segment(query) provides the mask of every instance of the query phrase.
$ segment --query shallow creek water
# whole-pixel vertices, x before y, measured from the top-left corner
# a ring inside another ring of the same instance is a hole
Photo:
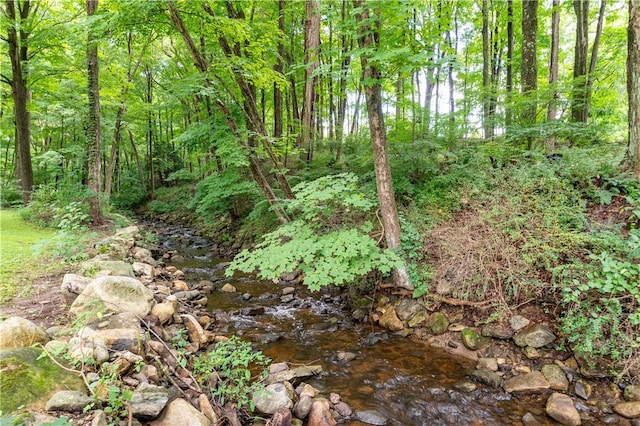
[[[236,334],[254,342],[258,348],[275,362],[287,362],[291,365],[321,364],[324,370],[322,376],[305,380],[324,393],[337,392],[354,410],[375,410],[390,419],[388,424],[402,426],[427,425],[521,425],[523,415],[530,411],[545,425],[557,424],[544,417],[544,399],[540,396],[517,397],[480,384],[472,391],[457,390],[456,384],[469,380],[464,377],[476,367],[474,362],[454,356],[423,341],[397,336],[373,325],[355,322],[341,304],[342,299],[338,291],[310,293],[303,285],[296,285],[295,300],[287,303],[281,301],[283,285],[258,280],[248,276],[224,277],[226,259],[215,258],[209,249],[210,243],[188,230],[160,236],[164,250],[178,251],[186,260],[174,264],[185,273],[186,282],[212,281],[215,287],[208,304],[209,311],[225,310],[231,318],[223,334]],[[339,363],[335,355],[341,351],[354,353],[357,358],[347,363]],[[224,293],[217,290],[228,282],[237,288],[236,293]],[[345,423],[355,426],[365,424],[351,419]],[[245,301],[247,293],[252,297]]]

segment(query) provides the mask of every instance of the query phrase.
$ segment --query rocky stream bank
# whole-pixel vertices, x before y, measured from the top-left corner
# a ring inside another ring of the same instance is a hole
[[[275,362],[268,367],[269,375],[263,379],[266,391],[250,395],[254,413],[227,401],[223,404],[211,396],[223,377],[196,380],[188,362],[192,357],[215,350],[216,346],[234,338],[228,327],[230,312],[207,307],[211,298],[238,290],[229,282],[187,279],[179,266],[184,259],[177,251],[140,246],[139,228],[130,226],[91,247],[93,258],[83,264],[76,274],[66,274],[60,288],[69,306],[69,324],[43,329],[25,318],[11,317],[0,324],[0,361],[2,392],[0,399],[3,414],[25,412],[18,424],[56,424],[63,415],[73,425],[135,424],[161,426],[173,425],[258,424],[268,425],[401,424],[381,410],[355,409],[349,400],[343,401],[339,393],[315,384],[326,374],[322,365]],[[554,350],[557,339],[551,326],[515,312],[503,326],[490,323],[477,327],[466,318],[464,307],[434,311],[418,301],[382,293],[349,312],[350,320],[377,327],[368,337],[368,345],[389,345],[388,336],[398,335],[416,342],[425,342],[476,364],[474,368],[449,389],[440,391],[450,398],[411,417],[412,424],[433,425],[466,424],[489,425],[497,421],[472,415],[461,416],[466,398],[515,401],[531,407],[526,413],[506,419],[499,424],[548,425],[640,425],[640,387],[636,384],[615,384],[581,358]],[[299,277],[293,275],[278,282],[280,293],[265,296],[293,306],[302,305]],[[358,353],[337,350],[331,357],[333,363],[347,369]],[[223,256],[225,247],[211,247]],[[256,296],[246,293],[238,296],[248,300]],[[68,360],[76,360],[72,369]],[[451,406],[457,398],[459,406]]]

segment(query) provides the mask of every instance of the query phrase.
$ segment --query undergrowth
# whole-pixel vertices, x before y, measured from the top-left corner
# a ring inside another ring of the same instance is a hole
[[[640,249],[636,228],[640,217],[640,186],[637,180],[630,179],[618,171],[619,156],[614,156],[610,148],[573,149],[550,157],[532,151],[505,159],[499,167],[477,171],[476,175],[488,177],[481,185],[474,183],[476,191],[450,220],[433,221],[426,240],[427,259],[434,271],[431,285],[436,292],[467,301],[488,301],[502,309],[510,309],[532,302],[558,314],[560,335],[566,336],[564,346],[591,357],[599,357],[609,360],[612,374],[631,376],[640,370],[640,295]],[[449,188],[460,197],[469,197],[464,185]]]

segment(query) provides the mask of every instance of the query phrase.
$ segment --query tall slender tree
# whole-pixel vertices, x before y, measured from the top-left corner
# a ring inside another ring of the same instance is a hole
[[[553,0],[552,7],[551,45],[550,49],[549,64],[548,81],[551,92],[547,108],[547,120],[548,122],[556,120],[557,110],[557,103],[559,96],[559,92],[557,86],[559,74],[558,75],[559,61],[559,42],[560,6],[560,0]],[[555,148],[555,139],[552,135],[547,141],[549,149],[553,151]]]
[[[628,110],[628,144],[627,157],[628,165],[636,177],[640,180],[640,0],[629,0],[628,43],[627,74]]]
[[[29,38],[30,34],[28,21],[37,13],[38,3],[33,7],[29,0],[5,0],[4,13],[8,21],[7,35],[5,40],[8,44],[12,75],[11,78],[2,74],[2,80],[11,86],[14,106],[15,135],[16,139],[16,175],[20,182],[23,204],[28,204],[33,185],[33,174],[31,156],[31,131],[30,114],[27,107],[29,95],[27,85],[27,70],[29,58]]]
[[[319,4],[318,0],[305,0],[305,40],[304,44],[305,60],[305,75],[304,98],[302,116],[302,126],[299,146],[301,150],[301,156],[310,164],[313,158],[314,136],[314,120],[317,114],[315,102],[316,96],[317,77],[315,71],[319,65],[320,31],[320,17]]]
[[[576,17],[576,36],[574,62],[573,77],[574,77],[571,110],[572,119],[577,122],[582,122],[587,123],[588,119],[594,71],[595,72],[601,35],[603,29],[606,5],[606,0],[601,0],[596,30],[590,59],[588,53],[589,15],[589,0],[573,0],[573,6]]]
[[[92,28],[92,22],[89,22],[89,27],[87,35],[87,46],[86,50],[88,85],[88,104],[89,110],[87,116],[86,130],[87,142],[87,160],[88,164],[87,171],[87,185],[92,194],[89,200],[90,215],[95,225],[101,225],[104,220],[102,212],[101,190],[102,184],[101,132],[99,78],[98,49],[97,37]],[[86,0],[86,10],[89,21],[95,14],[98,7],[98,0]]]
[[[361,49],[365,50],[361,57],[361,63],[363,71],[363,82],[366,100],[369,123],[371,142],[373,150],[377,190],[380,206],[381,219],[384,230],[385,239],[388,247],[393,250],[400,250],[400,228],[388,155],[388,145],[382,109],[381,74],[379,67],[369,58],[378,47],[380,22],[370,15],[369,6],[362,0],[353,0],[354,7],[358,10],[356,14],[356,20],[358,24],[358,43]],[[394,270],[392,274],[395,286],[410,290],[415,289],[410,281],[405,266]]]
[[[529,0],[523,2],[522,28],[522,68],[521,72],[522,84],[522,92],[526,102],[522,116],[524,125],[530,125],[536,122],[536,106],[535,91],[537,88],[537,18],[538,0]],[[527,137],[527,148],[529,151],[532,147],[532,137]]]

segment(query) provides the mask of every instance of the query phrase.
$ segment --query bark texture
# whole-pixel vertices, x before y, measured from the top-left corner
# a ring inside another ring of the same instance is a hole
[[[629,139],[627,157],[631,169],[634,175],[640,179],[640,0],[629,0],[628,44],[628,57],[627,62],[628,78],[627,82],[628,100],[629,105],[628,110],[629,128],[628,135]]]
[[[24,204],[28,204],[33,186],[33,175],[30,148],[30,116],[27,106],[28,100],[27,77],[22,65],[28,62],[28,41],[29,33],[25,21],[29,18],[31,11],[31,4],[29,0],[24,1],[6,0],[5,5],[5,14],[8,20],[7,39],[12,72],[12,78],[10,82],[14,107],[16,147],[16,176],[19,180],[22,193],[22,200]]]
[[[396,250],[400,249],[400,229],[388,156],[387,139],[383,116],[382,107],[381,85],[380,80],[381,76],[379,68],[369,61],[366,52],[361,57],[365,95],[369,122],[371,141],[373,150],[377,189],[380,206],[381,219],[384,229],[384,234],[387,245],[390,249]],[[359,24],[358,39],[359,46],[364,50],[376,49],[377,29],[372,27],[368,8],[362,0],[353,0],[354,7],[361,9],[355,18]],[[413,290],[413,286],[409,280],[405,267],[394,270],[393,274],[394,284],[398,287]]]
[[[99,78],[98,51],[96,38],[91,29],[89,29],[87,37],[87,50],[86,54],[87,60],[88,90],[89,109],[88,113],[86,130],[87,134],[87,154],[88,168],[87,185],[92,194],[89,200],[89,212],[94,224],[99,225],[103,223],[101,193],[102,182],[101,159],[101,138],[100,115]],[[95,13],[98,6],[98,0],[86,0],[87,16],[92,17]]]

